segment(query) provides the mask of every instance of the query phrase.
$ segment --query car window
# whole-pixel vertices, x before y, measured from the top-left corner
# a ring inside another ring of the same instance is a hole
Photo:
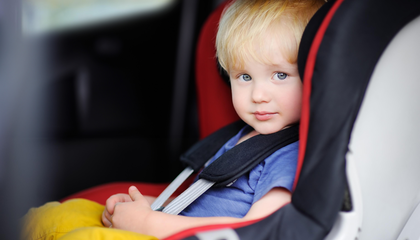
[[[69,0],[26,0],[22,2],[22,19],[23,31],[26,33],[36,33],[59,30],[78,27],[111,21],[121,18],[132,16],[137,16],[143,14],[155,13],[168,7],[177,0]]]

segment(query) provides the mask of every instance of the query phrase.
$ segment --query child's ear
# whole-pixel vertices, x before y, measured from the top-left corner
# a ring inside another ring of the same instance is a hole
[[[217,65],[218,70],[220,75],[225,83],[228,84],[229,88],[231,86],[230,83],[230,78],[228,73],[220,64],[218,60],[219,59],[216,59]]]

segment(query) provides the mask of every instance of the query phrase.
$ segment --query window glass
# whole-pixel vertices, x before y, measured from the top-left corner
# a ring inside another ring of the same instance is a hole
[[[23,2],[22,21],[24,33],[36,33],[74,27],[78,27],[101,22],[113,20],[124,17],[157,12],[171,5],[176,0],[25,0]]]

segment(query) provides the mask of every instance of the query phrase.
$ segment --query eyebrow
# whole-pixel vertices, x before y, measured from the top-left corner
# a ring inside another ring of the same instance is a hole
[[[281,63],[283,64],[275,64],[269,65],[275,68],[279,68],[284,69],[289,71],[292,70],[297,70],[298,68],[296,63],[294,64],[287,62],[287,64]]]
[[[287,61],[284,61],[278,64],[271,64],[269,65],[279,67],[292,66],[297,65],[297,63],[291,63]]]

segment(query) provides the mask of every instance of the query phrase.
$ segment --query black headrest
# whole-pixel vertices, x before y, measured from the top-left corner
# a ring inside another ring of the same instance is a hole
[[[298,55],[298,68],[301,79],[302,81],[304,77],[304,71],[306,64],[307,59],[310,48],[311,48],[312,42],[326,14],[327,14],[331,7],[333,2],[336,2],[334,1],[329,1],[320,8],[311,19],[304,31],[299,48]]]

